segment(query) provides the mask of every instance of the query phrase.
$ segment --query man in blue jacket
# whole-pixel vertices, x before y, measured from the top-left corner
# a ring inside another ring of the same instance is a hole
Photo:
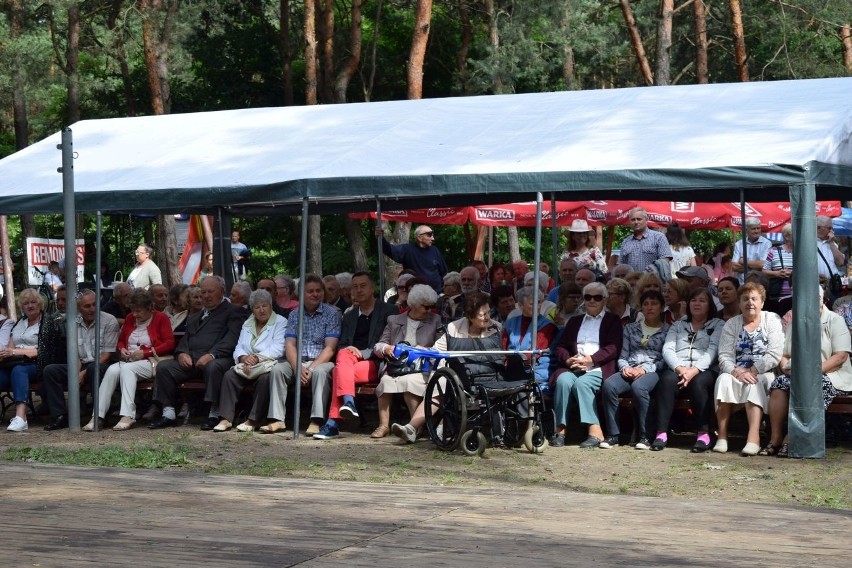
[[[383,253],[402,265],[404,269],[410,269],[416,272],[418,276],[424,279],[439,295],[443,289],[443,277],[448,271],[447,265],[439,249],[434,246],[434,233],[432,229],[424,224],[415,228],[415,240],[414,244],[406,243],[394,245],[388,242],[384,237],[381,227],[377,226],[376,235],[382,237],[382,249]]]

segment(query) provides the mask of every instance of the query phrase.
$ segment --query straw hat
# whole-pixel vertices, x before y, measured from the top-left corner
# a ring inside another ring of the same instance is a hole
[[[580,232],[587,233],[591,230],[586,220],[582,219],[574,219],[569,229],[568,228],[569,232]]]

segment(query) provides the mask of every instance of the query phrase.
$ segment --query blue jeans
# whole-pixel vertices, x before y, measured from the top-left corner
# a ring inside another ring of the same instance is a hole
[[[646,423],[650,401],[650,393],[655,387],[659,379],[657,373],[647,373],[631,382],[624,379],[619,372],[606,379],[601,388],[602,402],[607,423],[607,435],[616,436],[620,434],[617,416],[619,405],[619,395],[632,390],[633,401],[638,417],[639,438],[646,438]]]
[[[35,377],[37,370],[36,364],[20,364],[10,368],[0,369],[0,391],[5,391],[11,386],[12,393],[15,403],[25,403],[29,400],[30,380]]]

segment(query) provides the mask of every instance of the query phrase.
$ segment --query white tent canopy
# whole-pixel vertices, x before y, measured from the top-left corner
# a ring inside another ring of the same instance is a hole
[[[187,211],[229,206],[299,203],[303,198],[351,210],[360,201],[367,208],[374,206],[375,197],[407,200],[411,207],[440,195],[453,202],[507,200],[507,195],[522,192],[623,191],[638,199],[653,193],[691,190],[688,201],[733,198],[740,188],[775,188],[812,181],[819,187],[852,187],[852,77],[796,81],[701,85],[471,97],[305,107],[270,108],[82,121],[72,125],[75,155],[75,195],[78,211],[118,211],[131,210]],[[0,212],[9,214],[61,211],[59,133],[0,161]],[[748,193],[751,200],[761,200],[760,191]],[[696,189],[715,189],[701,196]],[[764,199],[778,199],[773,190]],[[734,190],[723,198],[719,190]]]

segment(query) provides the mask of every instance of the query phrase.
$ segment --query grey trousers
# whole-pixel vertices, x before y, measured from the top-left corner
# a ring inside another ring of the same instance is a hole
[[[280,421],[285,421],[287,392],[290,385],[298,381],[289,362],[284,362],[275,364],[269,375],[269,405],[268,418]],[[312,395],[311,413],[310,418],[318,421],[327,419],[331,393],[333,362],[327,362],[313,367],[310,380]]]
[[[264,419],[268,410],[270,395],[269,380],[270,374],[266,373],[252,380],[245,379],[231,369],[224,374],[219,400],[219,416],[233,423],[236,407],[241,393],[249,384],[254,383],[253,403],[248,418],[254,421],[259,421]]]

